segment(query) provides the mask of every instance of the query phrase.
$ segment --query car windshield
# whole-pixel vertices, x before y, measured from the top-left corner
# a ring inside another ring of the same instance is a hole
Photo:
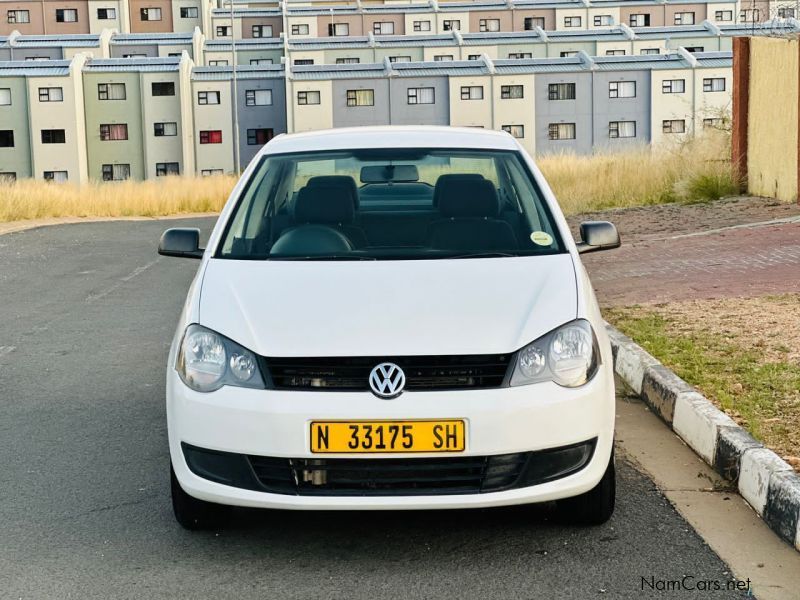
[[[407,149],[368,149],[362,150],[266,155],[251,176],[228,223],[217,254],[217,258],[261,260],[388,260],[495,257],[551,254],[565,251],[549,210],[531,174],[518,152],[489,150]]]

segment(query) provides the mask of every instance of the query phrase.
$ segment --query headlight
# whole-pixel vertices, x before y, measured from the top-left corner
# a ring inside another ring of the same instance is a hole
[[[510,385],[519,386],[544,381],[552,381],[564,387],[577,387],[589,381],[596,373],[599,363],[599,352],[595,335],[588,321],[579,319],[562,326],[523,348],[517,353],[516,362]]]
[[[256,356],[248,350],[215,332],[194,323],[187,328],[180,346],[176,364],[176,369],[183,382],[189,387],[199,392],[210,392],[218,389],[225,385],[263,389],[265,387]]]

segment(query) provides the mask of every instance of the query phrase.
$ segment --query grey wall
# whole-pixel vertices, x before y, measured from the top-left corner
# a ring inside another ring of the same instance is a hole
[[[25,48],[18,48],[2,51],[7,53],[8,58],[3,57],[2,60],[24,61],[32,57],[46,57],[52,60],[63,60],[63,49],[59,47]]]
[[[275,135],[286,132],[286,107],[285,86],[283,78],[265,78],[263,79],[246,79],[237,81],[237,103],[239,108],[240,154],[240,162],[243,170],[261,148],[261,145],[247,145],[247,129],[272,128]],[[272,105],[264,106],[246,106],[246,90],[272,89]]]
[[[617,72],[594,72],[594,125],[595,149],[606,149],[619,150],[628,147],[647,143],[651,140],[650,121],[650,71],[619,71]],[[608,124],[612,121],[636,121],[636,138],[608,138]],[[609,98],[609,84],[613,81],[636,81],[636,98]]]
[[[110,44],[110,52],[111,58],[120,58],[124,55],[133,54],[142,54],[148,57],[157,57],[159,56],[157,44],[144,45]]]
[[[536,153],[541,155],[562,152],[573,152],[586,155],[592,151],[592,95],[591,74],[576,72],[557,74],[536,74],[535,82]],[[548,127],[549,123],[576,123],[576,139],[568,140],[552,141],[548,139]],[[549,83],[569,83],[576,83],[576,100],[549,100],[548,93]]]
[[[447,77],[430,77],[420,78],[394,77],[390,79],[391,125],[449,125],[449,87]],[[433,86],[435,104],[423,104],[409,105],[407,100],[408,88],[425,88]]]
[[[375,79],[364,78],[364,79],[333,80],[333,105],[332,109],[333,119],[333,127],[384,125],[389,123],[389,90],[387,78]],[[346,91],[353,89],[374,89],[374,106],[347,107],[346,102]]]

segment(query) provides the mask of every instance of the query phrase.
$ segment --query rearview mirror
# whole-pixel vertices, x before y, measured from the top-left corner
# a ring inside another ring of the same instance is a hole
[[[580,232],[581,240],[577,244],[578,253],[584,253],[611,249],[620,247],[621,243],[620,237],[614,224],[606,221],[587,221],[580,224]]]
[[[360,181],[363,183],[399,183],[418,182],[419,178],[419,174],[416,165],[396,165],[386,164],[388,165],[368,166],[362,167],[360,173]]]
[[[193,258],[199,259],[203,257],[204,250],[199,247],[200,237],[200,230],[195,228],[172,228],[165,231],[162,235],[159,242],[158,251],[160,255],[176,257]]]

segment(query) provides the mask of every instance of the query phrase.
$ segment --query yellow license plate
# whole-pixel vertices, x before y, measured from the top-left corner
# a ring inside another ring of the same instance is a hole
[[[414,421],[355,421],[351,422],[331,421],[315,421],[310,424],[311,453],[346,453],[461,452],[465,450],[465,422],[461,420],[416,420]]]

